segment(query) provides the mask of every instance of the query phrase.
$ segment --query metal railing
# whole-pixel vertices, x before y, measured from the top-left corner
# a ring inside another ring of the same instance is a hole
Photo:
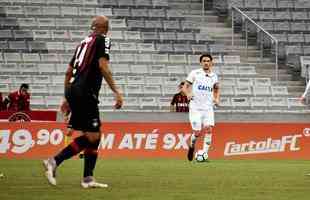
[[[258,24],[242,11],[233,5],[231,8],[231,14],[232,34],[232,48],[234,48],[235,43],[234,39],[235,19],[234,19],[237,14],[241,15],[242,23],[244,23],[245,28],[245,38],[246,54],[247,58],[248,56],[248,25],[251,24],[255,26],[257,35],[265,34],[272,42],[270,43],[275,45],[275,78],[276,82],[277,82],[279,78],[278,61],[278,40],[268,32],[265,30]],[[261,42],[260,40],[260,57],[261,61],[263,60],[264,52],[264,40],[263,38]]]

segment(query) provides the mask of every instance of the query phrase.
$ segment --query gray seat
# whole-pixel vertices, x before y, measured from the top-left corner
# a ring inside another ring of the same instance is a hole
[[[264,9],[273,9],[277,7],[277,4],[276,0],[261,0],[261,7]]]
[[[208,46],[205,44],[193,44],[192,46],[191,44],[192,51],[194,54],[198,54],[197,53],[201,54],[207,52],[208,52]]]
[[[95,9],[96,15],[101,15],[110,16],[108,17],[113,16],[112,9],[113,8],[100,8],[96,7]]]
[[[291,43],[303,43],[304,41],[304,39],[303,34],[288,34],[288,42]]]
[[[308,17],[307,12],[299,11],[292,11],[292,19],[295,20],[308,20]]]
[[[237,56],[228,55],[224,55],[223,57],[224,63],[229,63],[227,64],[231,63],[235,64],[240,63],[240,56],[236,55]]]
[[[175,76],[170,76],[168,77],[163,77],[163,81],[164,85],[171,85],[176,87],[177,86],[180,84],[181,80],[179,77]]]
[[[160,85],[144,85],[143,88],[144,94],[149,95],[155,95],[160,96],[162,93]]]
[[[291,31],[296,32],[307,31],[307,27],[305,22],[292,22],[291,25]]]
[[[80,7],[79,6],[78,11],[79,16],[90,16],[88,17],[92,16],[95,16],[96,14],[96,8],[86,7]]]
[[[20,29],[21,28],[37,28],[35,27],[39,26],[39,22],[41,21],[37,20],[36,22],[35,18],[18,18],[18,21],[16,22]],[[13,22],[13,19],[12,22],[8,21],[10,19],[8,18],[5,20],[7,21],[2,24],[6,25],[6,22],[13,23],[10,26],[10,27],[14,27]]]
[[[220,81],[221,85],[224,86],[236,86],[236,82],[235,78],[233,78],[223,77]]]
[[[33,39],[33,32],[30,30],[13,30],[13,32],[15,39],[24,39],[22,40],[29,39]]]
[[[41,8],[40,6],[24,6],[24,10],[25,16],[40,16],[42,15]]]
[[[22,59],[20,53],[5,53],[3,54],[4,56],[4,60],[7,62],[22,62]]]
[[[137,74],[147,74],[148,72],[148,66],[145,64],[132,64],[131,66],[130,64],[131,71],[132,73]]]
[[[116,0],[98,0],[98,2],[100,5],[107,6],[114,6],[112,7],[118,6],[118,1]]]
[[[155,7],[168,7],[168,0],[152,0],[154,8]]]
[[[7,84],[0,84],[0,91],[4,93],[9,93],[10,91],[9,85]]]
[[[260,9],[261,7],[260,2],[255,0],[244,0],[245,7],[248,8],[253,8]]]
[[[281,8],[294,8],[294,5],[292,1],[290,0],[278,0],[278,6],[276,7]]]
[[[169,59],[170,63],[174,63],[185,64],[187,63],[187,56],[185,55],[169,55]]]
[[[153,52],[157,51],[155,49],[154,43],[137,43],[137,47],[139,52]]]
[[[61,15],[60,10],[58,6],[42,6],[42,13],[46,14],[44,15],[47,16],[59,16]]]
[[[143,95],[143,92],[142,85],[124,85],[124,91],[127,97],[128,96],[134,96],[139,95],[139,96]]]
[[[260,20],[272,20],[276,17],[275,16],[273,11],[261,11],[260,10],[259,15]]]
[[[266,108],[268,106],[268,102],[266,98],[262,97],[251,97],[250,99],[251,107],[257,107]]]
[[[63,16],[77,16],[79,15],[79,11],[77,7],[67,6],[61,6],[60,9],[60,15]]]
[[[177,40],[185,42],[191,41],[195,41],[195,38],[193,33],[191,32],[187,32],[185,33],[181,32],[177,32]]]
[[[185,73],[184,66],[180,65],[167,65],[167,71],[169,75],[185,75]]]
[[[33,36],[34,40],[46,40],[51,39],[51,35],[49,30],[33,30]]]
[[[238,96],[250,96],[252,95],[252,91],[250,86],[236,86],[234,87],[235,91],[235,95]]]
[[[127,84],[140,85],[144,85],[145,83],[144,76],[140,75],[135,75],[137,76],[127,76]]]
[[[54,28],[56,26],[55,19],[56,18],[38,18],[37,21],[38,24],[36,25],[35,23],[34,25],[39,27],[42,28]]]
[[[163,27],[165,30],[174,29],[179,30],[181,29],[180,24],[178,20],[164,20],[163,23]]]
[[[163,25],[160,19],[156,19],[158,20],[145,20],[145,28],[148,29],[159,29],[159,30],[163,29]]]
[[[29,41],[28,44],[29,50],[32,51],[47,51],[46,43],[45,42],[37,41]]]
[[[13,78],[9,75],[0,75],[0,84],[12,84],[13,82]]]
[[[159,35],[160,40],[163,41],[168,41],[166,40],[170,41],[173,40],[177,40],[175,32],[160,32]]]
[[[15,73],[19,72],[19,71],[18,67],[16,63],[0,63],[0,70],[1,72],[10,73]]]
[[[141,40],[141,36],[139,31],[124,31],[124,36],[125,40]]]
[[[272,96],[286,96],[288,95],[288,91],[286,86],[271,86],[271,92]]]
[[[136,0],[135,2],[137,7],[141,6],[152,7],[153,5],[151,0]]]
[[[157,40],[159,39],[157,32],[141,32],[142,41],[143,40],[145,41],[152,40],[150,41]]]
[[[191,53],[192,51],[192,50],[189,44],[173,44],[174,50],[176,53]]]
[[[157,98],[158,104],[160,109],[164,110],[168,110],[170,108],[171,102],[171,97],[165,97],[161,96]]]
[[[148,16],[148,10],[144,8],[140,9],[142,8],[136,8],[138,9],[132,8],[131,11],[131,16],[134,17],[140,17],[147,18]]]
[[[254,85],[253,80],[252,78],[248,78],[244,77],[242,78],[236,78],[236,84],[239,86],[252,86]]]
[[[140,106],[141,108],[145,110],[151,110],[149,109],[153,110],[158,108],[158,106],[157,99],[154,97],[141,97],[139,98]]]
[[[221,74],[226,75],[236,75],[237,73],[237,67],[235,66],[222,66],[220,70],[221,72]]]
[[[12,39],[13,37],[12,31],[10,30],[0,30],[0,37],[1,41],[3,39]]]
[[[268,86],[254,86],[253,89],[254,96],[263,96],[261,95],[265,96],[269,96],[270,94],[270,87]]]
[[[33,76],[33,82],[36,84],[48,84],[52,83],[51,79],[49,75],[35,75],[37,76]]]
[[[113,14],[114,16],[123,17],[131,17],[131,14],[130,9],[126,8],[113,8]]]
[[[291,17],[291,13],[288,9],[287,11],[275,11],[274,19],[282,21],[285,20],[289,20],[293,19]],[[271,19],[272,21],[272,18]]]
[[[57,54],[40,54],[41,58],[41,60],[42,62],[53,63],[59,62],[59,59]]]
[[[171,43],[157,43],[156,46],[156,50],[160,52],[164,52],[167,53],[174,52],[174,51],[173,47]]]
[[[169,63],[169,59],[168,54],[152,54],[152,58],[154,63]]]
[[[135,57],[135,61],[138,63],[151,63],[153,62],[152,57],[152,55],[151,54],[139,53],[140,54],[136,54]]]
[[[269,107],[273,108],[273,109],[277,108],[281,108],[285,107],[286,108],[288,107],[287,98],[285,97],[286,98],[282,97],[269,97],[268,100]]]
[[[146,76],[145,79],[146,85],[162,85],[162,78],[161,76],[157,76],[151,75],[153,76]]]
[[[120,28],[124,29],[128,27],[127,26],[125,19],[110,19],[110,23],[112,31],[114,29],[122,29]]]
[[[164,9],[150,9],[148,10],[149,16],[149,17],[158,18],[158,17],[165,18],[166,18],[166,13]]]
[[[165,66],[166,65],[150,65],[149,68],[149,73],[152,74],[156,74],[154,75],[159,74],[167,74],[167,70]]]
[[[38,70],[40,74],[50,74],[58,72],[64,74],[65,70],[66,71],[67,67],[66,65],[66,69],[60,71],[56,71],[55,66],[56,65],[52,63],[46,64],[48,63],[39,63],[38,66]]]
[[[40,57],[38,53],[23,53],[22,56],[23,61],[27,63],[28,62],[40,62]]]
[[[255,66],[240,66],[239,65],[238,70],[239,75],[256,75],[256,71]]]
[[[28,84],[32,84],[32,79],[30,75],[18,75],[14,77],[14,83],[17,84],[27,83]]]

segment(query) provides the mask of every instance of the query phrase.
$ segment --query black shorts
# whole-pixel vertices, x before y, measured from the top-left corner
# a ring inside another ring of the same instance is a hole
[[[101,123],[99,115],[99,111],[98,104],[99,102],[96,96],[96,95],[89,93],[83,94],[82,95],[80,91],[75,91],[71,89],[67,89],[65,93],[66,98],[69,104],[71,111],[71,116],[68,124],[68,128],[85,132],[99,132],[100,130]]]

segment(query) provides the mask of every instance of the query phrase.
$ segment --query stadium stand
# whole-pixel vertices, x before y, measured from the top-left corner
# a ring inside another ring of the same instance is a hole
[[[201,14],[202,1],[198,0],[187,1],[183,0],[74,0],[70,1],[60,0],[56,1],[42,0],[38,1],[24,0],[0,1],[0,44],[1,48],[0,59],[0,88],[2,92],[8,92],[21,82],[25,82],[31,85],[33,108],[57,108],[63,92],[62,84],[66,67],[78,42],[88,34],[91,16],[104,14],[110,18],[112,44],[111,67],[117,83],[124,90],[125,100],[124,111],[169,111],[170,100],[175,92],[180,81],[185,79],[190,70],[200,67],[198,63],[199,54],[210,51],[214,56],[214,70],[219,74],[222,87],[222,105],[218,108],[218,112],[251,112],[251,110],[273,110],[285,112],[295,109],[307,111],[307,107],[295,100],[304,88],[302,81],[294,81],[286,69],[279,69],[279,81],[275,82],[273,64],[270,60],[262,63],[259,59],[259,52],[257,46],[250,44],[245,55],[244,39],[242,34],[235,34],[235,49],[230,46],[232,29],[222,22],[214,11],[206,11],[202,19]],[[302,1],[294,0],[233,0],[228,3],[240,8],[278,38],[285,48],[280,58],[286,59],[287,55],[307,55],[310,51],[309,44],[309,20],[308,11]],[[110,110],[113,103],[113,99],[107,85],[103,83],[100,99],[100,110]],[[215,7],[222,3],[227,8],[227,1],[214,1]]]

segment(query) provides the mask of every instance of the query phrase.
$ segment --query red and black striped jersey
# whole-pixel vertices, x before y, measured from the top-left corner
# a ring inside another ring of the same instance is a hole
[[[171,102],[171,105],[175,105],[176,107],[176,112],[189,112],[189,101],[187,97],[188,96],[183,95],[180,91],[179,93],[175,94]]]

